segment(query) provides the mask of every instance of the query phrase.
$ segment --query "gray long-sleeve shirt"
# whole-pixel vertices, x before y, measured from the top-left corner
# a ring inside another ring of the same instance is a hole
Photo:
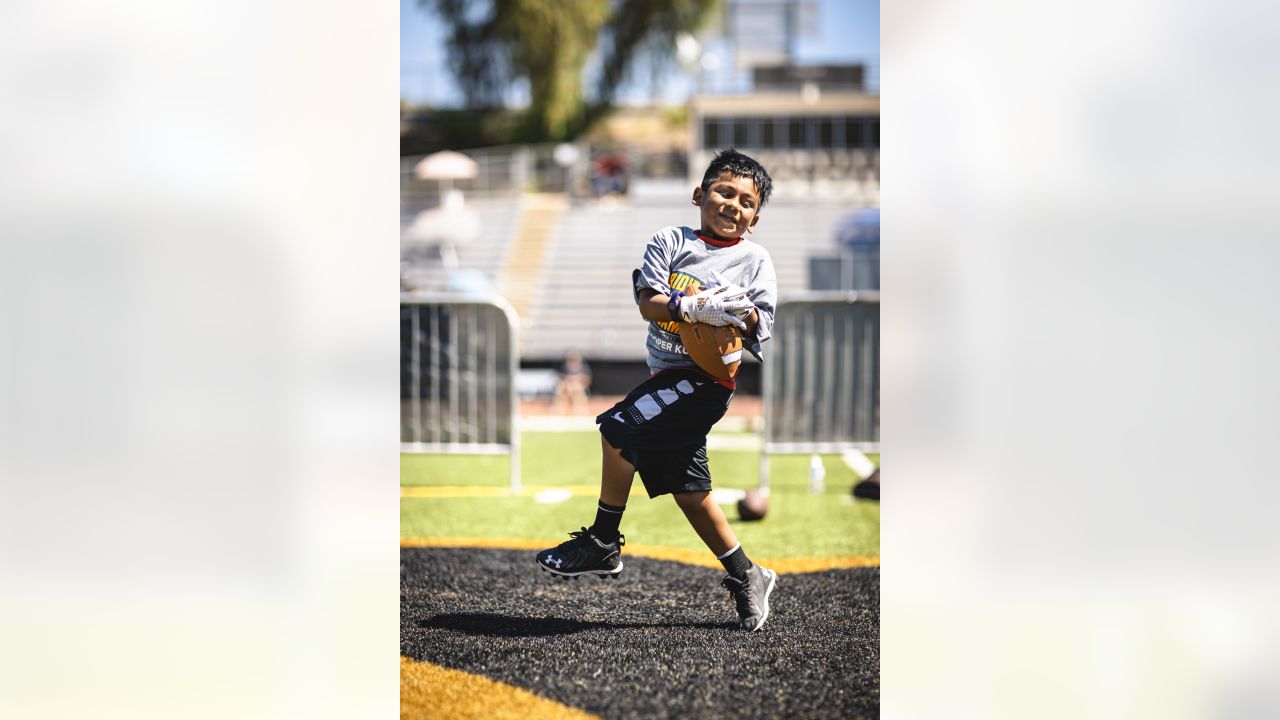
[[[694,283],[706,290],[724,284],[733,284],[745,288],[758,311],[758,322],[754,338],[744,338],[744,346],[759,359],[763,360],[761,344],[771,337],[777,298],[777,280],[771,257],[766,249],[744,237],[733,244],[704,240],[691,227],[665,227],[653,235],[646,247],[642,266],[633,273],[634,292],[639,303],[639,291],[648,288],[665,295],[675,290],[684,290]],[[650,321],[647,338],[648,364],[651,371],[696,366],[683,347],[675,323]]]

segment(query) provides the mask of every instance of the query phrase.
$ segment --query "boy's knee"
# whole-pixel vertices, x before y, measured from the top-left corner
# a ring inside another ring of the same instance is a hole
[[[687,492],[673,493],[676,502],[682,508],[693,508],[700,507],[709,493],[706,491],[696,491],[694,492]]]

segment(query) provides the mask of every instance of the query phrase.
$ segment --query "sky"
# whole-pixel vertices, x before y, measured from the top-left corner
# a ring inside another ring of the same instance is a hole
[[[448,69],[441,24],[433,14],[422,9],[418,0],[400,0],[400,25],[401,97],[413,103],[427,103],[438,106],[458,106],[461,102],[461,95]],[[803,64],[864,62],[875,68],[870,74],[873,89],[878,91],[879,37],[879,0],[817,0],[819,19],[816,36],[802,39],[797,46],[797,60]],[[649,100],[652,83],[645,68],[639,68],[635,78],[622,87],[618,96],[620,104],[644,103]],[[670,104],[682,103],[695,86],[692,79],[673,71],[662,79],[663,100]],[[527,94],[518,88],[511,93],[510,102],[519,103]],[[709,44],[707,50],[725,52],[724,45]]]

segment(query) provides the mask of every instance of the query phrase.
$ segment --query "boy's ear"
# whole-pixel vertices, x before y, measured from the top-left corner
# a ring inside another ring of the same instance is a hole
[[[747,233],[750,234],[761,217],[757,214],[751,220],[747,228]]]
[[[696,206],[700,206],[704,195],[704,192],[700,185],[694,189],[692,199],[692,204]]]

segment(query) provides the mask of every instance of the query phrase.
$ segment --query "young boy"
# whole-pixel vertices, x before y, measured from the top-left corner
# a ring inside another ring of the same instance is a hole
[[[712,499],[706,444],[707,432],[725,414],[735,387],[734,381],[720,381],[698,369],[681,345],[677,321],[739,326],[744,334],[744,346],[759,358],[761,344],[771,336],[776,298],[776,276],[768,251],[743,237],[752,231],[773,188],[770,176],[758,162],[730,148],[713,158],[691,200],[700,210],[700,230],[670,226],[655,233],[646,247],[642,268],[633,271],[633,292],[642,316],[648,321],[648,364],[653,375],[619,403],[596,418],[602,437],[602,482],[597,514],[592,528],[570,533],[572,539],[536,555],[541,568],[560,576],[594,575],[615,578],[623,568],[620,553],[626,539],[618,530],[636,471],[651,498],[671,493],[691,525],[729,574],[721,583],[733,596],[743,630],[759,630],[767,619],[776,573],[750,562],[719,506]],[[697,285],[697,295],[682,292]]]

